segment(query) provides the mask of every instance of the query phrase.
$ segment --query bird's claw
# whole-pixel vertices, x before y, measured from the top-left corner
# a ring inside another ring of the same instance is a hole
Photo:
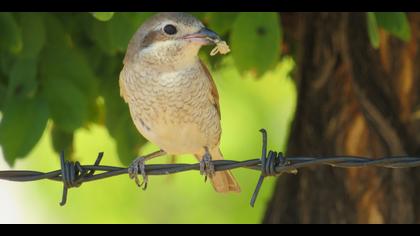
[[[132,163],[128,169],[128,171],[130,179],[134,179],[134,180],[138,187],[142,187],[143,186],[142,190],[146,190],[148,182],[148,176],[146,175],[145,166],[145,158],[141,157],[140,157],[136,159],[135,159]],[[139,172],[142,176],[143,181],[142,179],[141,183],[138,177]]]
[[[205,175],[205,182],[207,181],[208,177],[212,178],[214,176],[215,172],[214,164],[212,162],[211,155],[206,151],[201,161],[200,162],[200,173],[201,175]]]

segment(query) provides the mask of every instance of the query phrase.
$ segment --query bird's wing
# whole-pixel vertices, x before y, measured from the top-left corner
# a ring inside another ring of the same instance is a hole
[[[219,96],[217,88],[215,83],[209,71],[204,63],[200,60],[201,65],[205,74],[207,78],[210,82],[210,90],[211,88],[210,95],[211,95],[210,99],[217,111],[219,116],[219,120],[221,117],[219,101]]]
[[[124,100],[127,104],[128,102],[128,98],[125,86],[124,75],[124,68],[120,74],[119,79],[120,95]]]

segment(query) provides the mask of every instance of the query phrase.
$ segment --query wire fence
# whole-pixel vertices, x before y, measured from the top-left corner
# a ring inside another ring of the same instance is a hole
[[[375,167],[390,168],[408,168],[420,166],[420,157],[410,156],[399,156],[385,157],[377,159],[370,159],[366,157],[354,156],[295,156],[285,157],[281,152],[271,151],[267,151],[267,132],[261,128],[262,138],[262,153],[261,158],[243,161],[221,160],[212,161],[216,171],[232,170],[238,168],[245,168],[261,172],[260,176],[253,194],[251,198],[250,204],[253,208],[264,179],[269,176],[278,176],[284,173],[289,173],[296,174],[298,169],[307,167],[323,165],[345,168]],[[65,161],[64,152],[61,152],[60,157],[61,165],[61,169],[45,173],[36,171],[16,170],[4,171],[0,171],[0,180],[23,182],[36,181],[45,179],[62,182],[63,184],[63,192],[60,204],[62,206],[66,205],[67,199],[68,189],[78,187],[85,183],[125,174],[128,174],[128,168],[100,165],[104,152],[99,153],[94,165],[82,165],[78,162]],[[200,171],[200,163],[194,164],[150,164],[145,167],[147,175],[168,175],[188,171]]]

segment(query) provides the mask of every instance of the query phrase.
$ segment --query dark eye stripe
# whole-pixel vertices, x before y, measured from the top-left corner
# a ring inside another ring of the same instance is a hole
[[[167,36],[159,30],[158,31],[154,31],[150,32],[146,35],[142,41],[140,49],[145,48],[152,44],[154,42],[160,41],[164,41],[164,40],[168,39],[168,36]]]
[[[176,28],[174,25],[169,24],[163,27],[165,28],[163,29],[166,34],[173,35],[177,33],[177,29]]]

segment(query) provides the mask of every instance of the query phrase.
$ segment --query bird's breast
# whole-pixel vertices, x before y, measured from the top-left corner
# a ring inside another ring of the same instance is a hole
[[[216,110],[209,100],[209,86],[208,79],[201,74],[200,68],[191,67],[187,69],[171,72],[162,73],[151,71],[145,71],[133,72],[129,76],[125,75],[125,81],[127,89],[128,102],[133,120],[142,135],[168,152],[173,154],[190,153],[194,150],[210,144],[215,145],[218,141],[220,134],[220,120]]]

